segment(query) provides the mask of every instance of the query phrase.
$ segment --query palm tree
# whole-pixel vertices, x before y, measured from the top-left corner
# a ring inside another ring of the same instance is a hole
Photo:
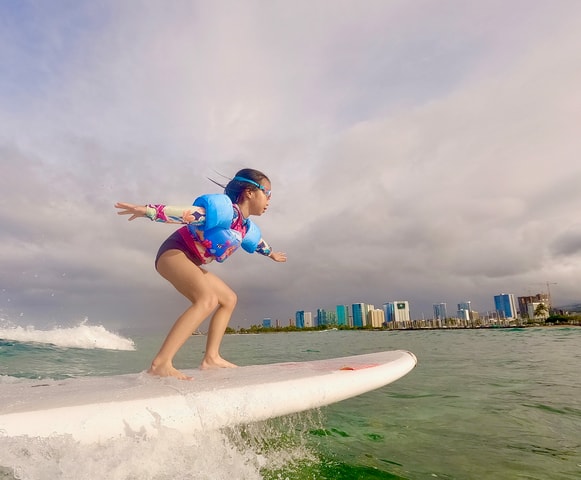
[[[534,315],[536,317],[548,318],[548,309],[546,305],[542,303],[541,303],[535,308]]]

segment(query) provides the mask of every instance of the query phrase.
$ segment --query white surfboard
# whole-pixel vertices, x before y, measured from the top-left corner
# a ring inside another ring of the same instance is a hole
[[[67,433],[80,442],[96,442],[124,436],[149,437],[166,428],[188,433],[259,421],[328,405],[384,386],[404,376],[415,367],[417,359],[410,351],[389,351],[327,360],[282,363],[203,371],[191,370],[184,371],[195,378],[191,381],[153,377],[145,373],[105,377],[84,377],[59,381],[51,380],[26,380],[0,385],[0,435],[44,437]]]

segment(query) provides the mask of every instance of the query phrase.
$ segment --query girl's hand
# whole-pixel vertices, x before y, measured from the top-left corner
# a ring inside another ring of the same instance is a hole
[[[286,262],[287,259],[286,254],[287,253],[279,252],[273,252],[268,256],[272,259],[277,262]]]
[[[130,215],[132,216],[127,220],[131,221],[137,218],[144,217],[146,213],[146,206],[130,204],[130,203],[117,202],[115,205],[115,208],[119,209],[118,215]]]

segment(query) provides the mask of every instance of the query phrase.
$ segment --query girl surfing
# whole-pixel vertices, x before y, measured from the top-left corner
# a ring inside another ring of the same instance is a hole
[[[250,220],[249,216],[259,216],[266,212],[271,196],[271,183],[266,175],[254,169],[241,169],[224,188],[224,194],[211,194],[198,197],[192,206],[174,206],[151,204],[145,206],[119,202],[115,204],[119,215],[130,215],[129,221],[142,217],[158,222],[184,225],[167,238],[159,248],[155,261],[155,266],[158,273],[172,284],[191,304],[177,319],[147,372],[157,376],[171,376],[180,379],[192,379],[173,367],[173,358],[186,341],[205,319],[211,315],[205,353],[200,369],[231,368],[236,366],[220,356],[219,348],[237,301],[236,293],[215,274],[202,267],[215,260],[221,263],[241,247],[249,253],[256,252],[277,262],[286,262],[286,253],[274,252],[262,237],[259,228]]]

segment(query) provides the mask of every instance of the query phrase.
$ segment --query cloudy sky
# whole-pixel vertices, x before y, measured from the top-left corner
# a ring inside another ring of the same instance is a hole
[[[129,223],[114,212],[114,202],[189,204],[199,194],[219,191],[206,177],[230,176],[245,166],[263,170],[272,179],[273,195],[268,214],[256,219],[267,241],[289,255],[286,265],[240,251],[225,263],[209,266],[237,291],[240,300],[231,326],[247,326],[268,317],[286,322],[298,310],[334,309],[335,305],[409,300],[413,318],[431,317],[433,303],[446,302],[450,311],[467,299],[480,312],[494,309],[493,296],[499,293],[529,294],[546,291],[548,281],[555,304],[581,302],[581,1],[481,0],[279,1],[201,2],[197,1],[0,1],[0,318],[21,325],[69,324],[84,319],[113,328],[150,325],[165,331],[187,304],[153,269],[153,258],[160,243],[175,227],[142,220]]]

